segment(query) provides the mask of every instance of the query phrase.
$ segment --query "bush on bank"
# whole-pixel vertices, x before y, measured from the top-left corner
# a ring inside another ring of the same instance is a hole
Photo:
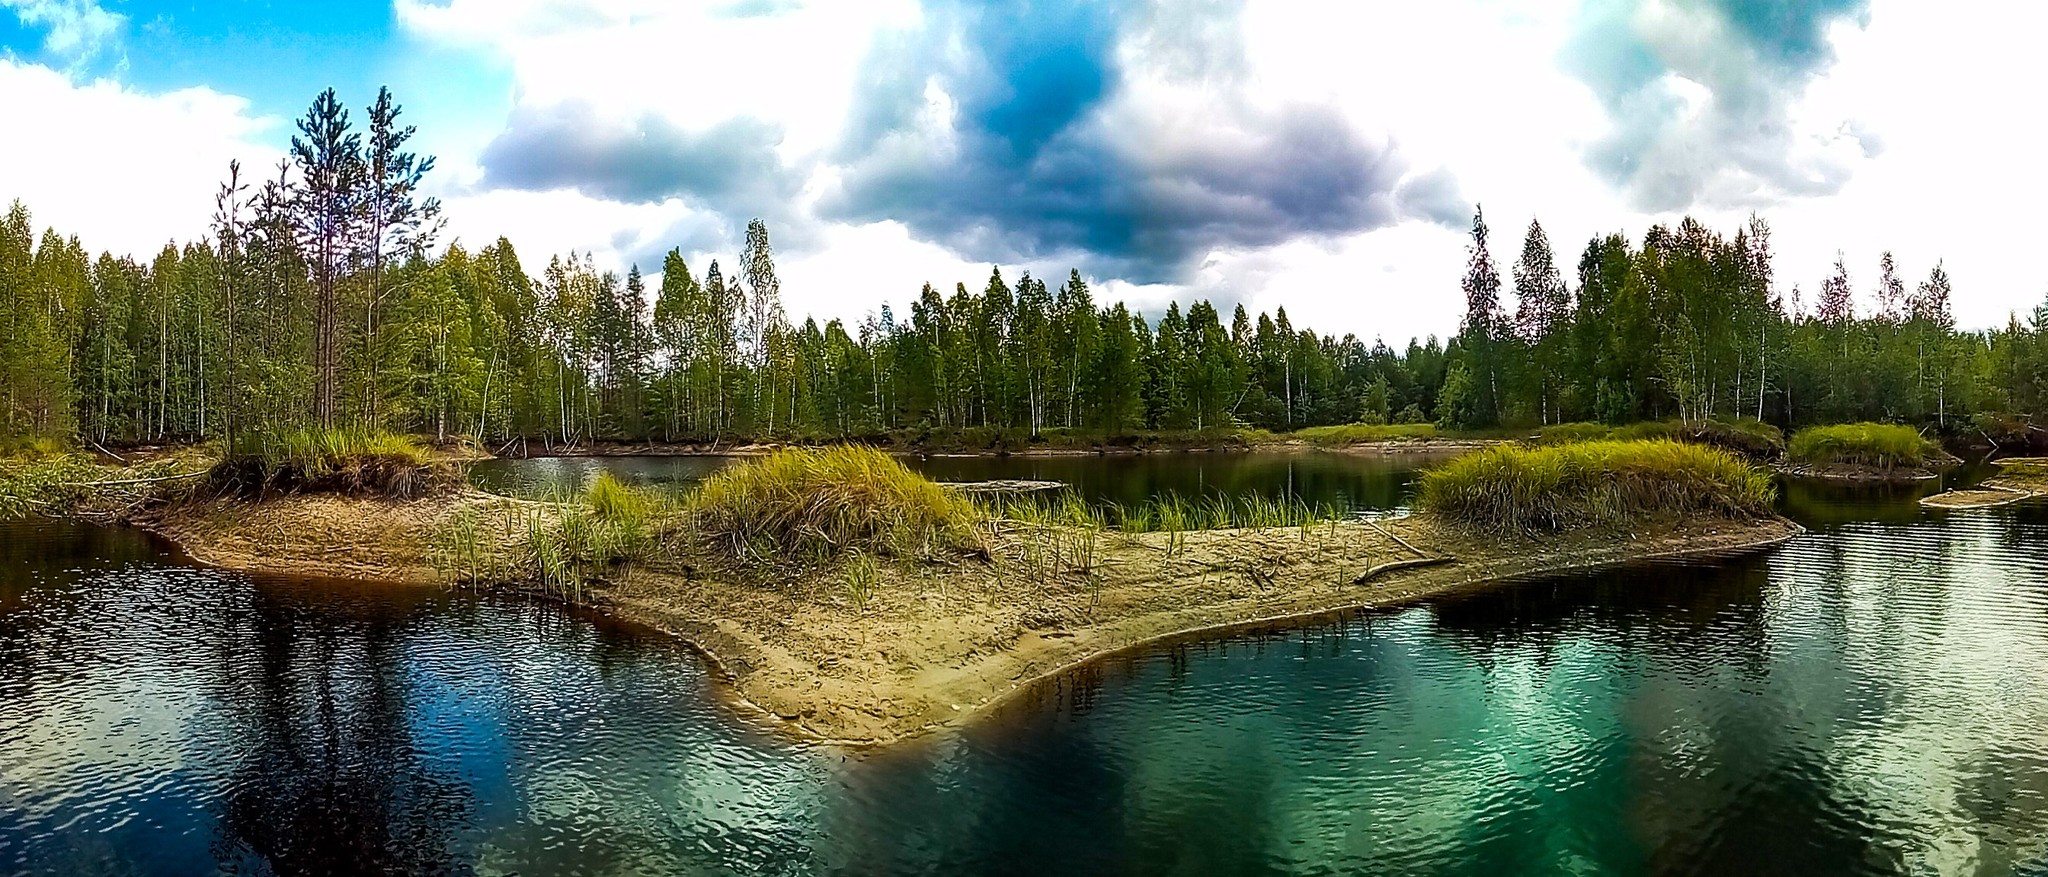
[[[1869,423],[1809,427],[1794,433],[1787,454],[1795,462],[1816,466],[1843,465],[1866,466],[1883,470],[1921,467],[1942,454],[1937,445],[1923,438],[1917,430],[1906,426]]]
[[[1663,439],[1629,441],[1599,441],[1529,447],[1499,446],[1458,458],[1422,475],[1418,499],[1423,510],[1458,524],[1489,530],[1562,530],[1587,526],[1618,526],[1661,517],[1708,514],[1740,519],[1770,515],[1775,492],[1770,477],[1734,454],[1718,448]]]
[[[436,459],[413,437],[358,428],[292,430],[255,436],[244,447],[232,449],[214,469],[208,484],[217,490],[255,497],[284,493],[335,493],[409,500],[433,490],[458,484],[461,476],[453,465]]]
[[[788,449],[726,468],[707,478],[685,502],[698,530],[735,554],[770,559],[784,558],[825,559],[852,552],[917,558],[974,545],[982,513],[974,503],[911,470],[886,453],[865,447],[844,446],[820,449]]]

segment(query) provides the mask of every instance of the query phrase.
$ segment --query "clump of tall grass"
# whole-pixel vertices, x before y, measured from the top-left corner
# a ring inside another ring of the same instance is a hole
[[[1796,462],[1812,465],[1862,465],[1884,470],[1921,467],[1940,454],[1938,446],[1922,437],[1917,430],[1906,426],[1870,423],[1808,427],[1793,434],[1787,455]]]
[[[327,493],[409,499],[461,481],[455,466],[435,459],[416,439],[407,436],[352,427],[332,429],[297,429],[254,435],[231,450],[215,467],[210,480],[214,488],[246,495],[261,496],[276,493]]]
[[[975,547],[982,511],[973,502],[908,469],[895,458],[868,447],[842,446],[822,449],[789,449],[720,470],[705,480],[686,500],[686,507],[699,531],[735,555],[765,558],[829,559],[855,551],[874,556],[923,557]]]
[[[1422,441],[1439,437],[1436,425],[1427,423],[1395,424],[1356,424],[1302,428],[1292,433],[1290,437],[1316,445],[1337,446],[1379,442]]]
[[[602,472],[579,498],[556,501],[552,514],[529,517],[525,542],[527,572],[545,590],[572,599],[581,599],[590,583],[608,578],[619,564],[649,559],[661,544],[662,524],[666,511],[662,497],[625,485],[608,472]]]
[[[1719,448],[1662,440],[1600,441],[1537,447],[1500,446],[1461,457],[1422,474],[1418,502],[1428,512],[1460,524],[1488,530],[1564,530],[1582,526],[1623,525],[1654,517],[1708,514],[1739,518],[1770,515],[1774,489],[1770,477],[1735,455]]]

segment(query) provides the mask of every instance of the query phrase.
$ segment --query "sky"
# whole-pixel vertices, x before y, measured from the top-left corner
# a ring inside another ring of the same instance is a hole
[[[1538,219],[1569,268],[1589,238],[1694,216],[1731,234],[1753,212],[1771,223],[1780,291],[1815,290],[1839,254],[1865,302],[1888,250],[1911,285],[1940,261],[1953,278],[1958,323],[1982,328],[2031,311],[2047,291],[2026,210],[2048,196],[2030,84],[2045,81],[2034,37],[2048,25],[2048,4],[1906,0],[1434,0],[1424,3],[1270,0],[405,0],[315,3],[244,0],[0,0],[0,201],[23,200],[37,220],[100,250],[139,254],[205,235],[213,193],[234,158],[252,175],[273,175],[311,98],[331,85],[362,121],[378,87],[388,85],[419,132],[411,146],[438,159],[425,188],[443,201],[449,240],[477,249],[504,235],[536,272],[553,253],[586,252],[603,268],[656,270],[673,247],[696,269],[733,260],[750,217],[769,223],[789,312],[854,320],[888,303],[902,312],[924,283],[980,289],[993,265],[1057,282],[1078,269],[1103,303],[1119,298],[1156,317],[1170,300],[1288,309],[1294,325],[1391,342],[1456,331],[1472,213],[1482,204],[1504,268]]]

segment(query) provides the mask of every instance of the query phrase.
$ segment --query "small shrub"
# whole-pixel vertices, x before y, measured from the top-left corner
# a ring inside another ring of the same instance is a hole
[[[983,519],[980,509],[968,500],[914,472],[890,456],[870,448],[843,446],[824,449],[789,449],[724,469],[707,478],[687,499],[687,507],[700,530],[736,554],[824,559],[857,550],[869,554],[919,558],[976,544],[975,526]]]
[[[1739,518],[1769,515],[1774,492],[1770,478],[1740,458],[1722,449],[1661,440],[1601,441],[1537,447],[1499,446],[1453,460],[1422,475],[1418,500],[1425,510],[1457,523],[1487,530],[1560,530],[1593,525],[1620,525],[1665,515],[1713,514]]]
[[[1839,425],[1810,427],[1794,434],[1787,453],[1793,461],[1811,465],[1862,465],[1884,470],[1921,467],[1940,454],[1939,448],[1910,427],[1875,423],[1858,423]]]

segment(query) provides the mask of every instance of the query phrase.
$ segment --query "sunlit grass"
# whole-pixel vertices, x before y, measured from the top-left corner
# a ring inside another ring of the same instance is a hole
[[[1597,441],[1536,447],[1502,446],[1463,456],[1422,474],[1418,499],[1427,512],[1464,525],[1493,530],[1560,530],[1589,525],[1621,525],[1658,516],[1706,514],[1750,518],[1770,514],[1774,490],[1770,477],[1732,453],[1716,448],[1659,439],[1638,441]]]

